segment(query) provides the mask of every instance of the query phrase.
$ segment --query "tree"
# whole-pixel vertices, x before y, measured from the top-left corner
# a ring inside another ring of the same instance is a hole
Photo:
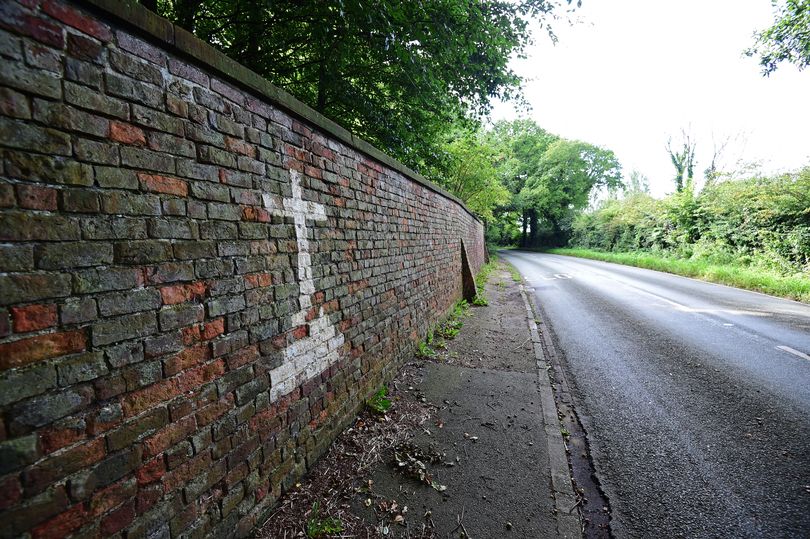
[[[494,208],[510,203],[511,194],[502,184],[496,168],[496,150],[483,132],[457,131],[443,147],[447,157],[445,173],[433,179],[459,198],[474,212],[487,221],[492,220]]]
[[[780,62],[787,61],[796,65],[800,70],[810,65],[810,0],[787,0],[780,8],[777,0],[771,0],[776,12],[774,25],[763,31],[754,33],[755,44],[744,52],[748,56],[758,56],[763,75],[768,75],[776,70]]]
[[[682,192],[687,185],[691,190],[693,181],[695,161],[695,153],[696,143],[688,132],[682,129],[681,132],[682,137],[680,145],[672,146],[672,137],[669,138],[666,145],[666,149],[670,157],[672,163],[676,170],[675,180],[676,188],[676,192]]]
[[[594,188],[604,187],[614,189],[622,186],[621,165],[613,152],[584,142],[559,139],[549,145],[539,162],[536,173],[529,177],[519,196],[525,206],[532,207],[536,212],[537,216],[549,225],[555,242],[564,242],[563,222],[572,220],[575,212],[583,209],[587,206],[590,194]],[[535,231],[531,233],[534,239]]]
[[[558,2],[547,0],[426,0],[415,2],[392,0],[159,0],[159,11],[327,116],[417,170],[440,165],[442,138],[459,118],[479,117],[489,111],[493,100],[519,98],[521,78],[508,67],[510,58],[521,55],[530,42],[529,19],[550,19]]]
[[[641,194],[649,194],[649,178],[641,172],[635,169],[630,172],[628,183],[625,192],[630,195]]]

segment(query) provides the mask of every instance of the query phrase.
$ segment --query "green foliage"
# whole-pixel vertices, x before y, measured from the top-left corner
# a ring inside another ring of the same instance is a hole
[[[419,358],[430,359],[436,356],[436,352],[424,341],[420,341],[417,345],[417,349],[416,354]]]
[[[510,193],[501,182],[495,166],[496,150],[481,130],[477,132],[457,130],[443,147],[445,154],[445,163],[441,170],[431,178],[462,200],[470,209],[484,219],[490,221],[493,217],[493,211],[496,207],[506,205],[510,200]]]
[[[385,385],[367,401],[367,406],[374,412],[380,414],[385,414],[390,408],[392,404],[391,400],[387,398],[387,390]]]
[[[810,167],[796,172],[770,177],[757,177],[740,180],[727,180],[711,184],[697,194],[688,189],[657,201],[645,193],[635,193],[622,200],[607,201],[600,209],[584,213],[575,220],[570,245],[586,248],[620,252],[643,251],[719,264],[731,263],[771,270],[784,275],[810,272]]]
[[[795,64],[800,70],[810,65],[810,0],[786,0],[782,7],[775,0],[771,2],[777,10],[774,25],[764,31],[755,33],[755,44],[744,53],[748,56],[758,56],[763,74],[768,75],[777,69],[779,63],[785,61]]]
[[[325,537],[329,535],[337,534],[343,532],[343,523],[337,518],[327,516],[321,517],[319,503],[315,502],[310,516],[306,523],[306,536],[312,539],[317,539]]]
[[[458,120],[480,117],[488,112],[494,99],[520,99],[520,78],[508,65],[511,58],[522,54],[531,42],[529,20],[540,20],[542,25],[552,18],[559,3],[548,0],[425,0],[420,2],[345,0],[158,0],[157,11],[207,41],[336,122],[414,168],[434,167],[441,162],[443,136]]]

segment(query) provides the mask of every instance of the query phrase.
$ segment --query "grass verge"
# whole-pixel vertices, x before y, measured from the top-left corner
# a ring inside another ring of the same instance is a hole
[[[643,252],[607,252],[573,248],[559,248],[546,250],[549,253],[605,261],[671,273],[717,283],[810,303],[810,275],[783,275],[763,269],[743,266],[713,264],[705,261],[661,256]]]

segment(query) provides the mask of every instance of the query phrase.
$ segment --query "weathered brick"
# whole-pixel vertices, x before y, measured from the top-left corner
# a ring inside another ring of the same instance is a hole
[[[122,341],[146,336],[157,333],[157,322],[155,313],[151,312],[144,312],[96,322],[92,327],[92,341],[94,346],[101,346]]]
[[[41,155],[21,152],[5,151],[6,174],[11,177],[47,183],[88,186],[93,184],[93,169],[88,165],[62,157]]]
[[[188,281],[194,279],[195,275],[193,265],[189,262],[168,262],[151,267],[146,268],[146,279],[149,284],[162,284],[180,281]]]
[[[128,166],[145,170],[155,171],[173,174],[176,170],[174,157],[161,153],[134,147],[127,146],[120,149],[122,164]]]
[[[57,365],[58,380],[60,386],[67,386],[96,379],[109,373],[102,352],[95,351],[60,361]]]
[[[122,53],[116,50],[111,50],[109,57],[109,64],[117,71],[132,78],[158,86],[163,85],[163,76],[160,70],[153,64],[141,61],[131,55]]]
[[[74,145],[74,151],[77,158],[83,161],[96,164],[109,165],[117,165],[120,160],[118,147],[105,141],[103,142],[81,138],[76,138]]]
[[[143,344],[139,342],[127,343],[111,347],[105,349],[105,356],[111,365],[115,368],[119,368],[123,366],[143,361],[144,357]]]
[[[50,333],[17,340],[0,344],[0,369],[4,369],[26,365],[47,359],[78,352],[85,351],[87,342],[86,336],[83,330],[70,331]]]
[[[95,166],[94,169],[96,180],[99,186],[105,188],[129,189],[134,190],[138,188],[139,184],[137,176],[135,172],[130,170],[113,167],[107,167]]]
[[[57,191],[53,188],[34,185],[22,184],[18,184],[16,188],[18,204],[23,208],[41,210],[52,211],[57,209]]]
[[[242,211],[240,206],[236,204],[226,204],[214,203],[212,202],[207,204],[208,215],[210,219],[230,221],[240,221],[242,217]]]
[[[72,57],[65,58],[65,76],[66,80],[76,82],[97,90],[101,88],[103,80],[103,72],[101,67]],[[82,106],[80,103],[74,103],[75,105]]]
[[[75,131],[92,135],[98,137],[104,137],[109,133],[110,123],[107,119],[70,106],[40,99],[34,99],[34,119],[46,125],[68,131]]]
[[[62,200],[62,207],[64,211],[80,213],[98,213],[100,210],[100,203],[98,193],[91,191],[79,189],[65,189],[60,192]]]
[[[0,90],[0,115],[21,119],[30,119],[32,116],[31,108],[27,97],[23,94],[15,91],[9,88],[2,87]]]
[[[59,274],[55,275],[49,274],[0,274],[0,305],[8,305],[45,299],[64,297],[69,295],[71,290],[71,279],[69,275]]]
[[[42,214],[15,212],[0,213],[0,241],[55,241],[76,240],[80,239],[80,230],[76,221],[56,214]]]
[[[200,162],[232,168],[237,168],[237,158],[230,152],[216,147],[200,144],[197,148],[198,159]]]
[[[154,310],[161,306],[161,296],[159,291],[154,288],[145,288],[110,294],[97,298],[100,313],[106,317],[142,311]]]
[[[154,410],[146,414],[126,423],[112,431],[108,432],[106,436],[108,449],[112,452],[122,449],[131,445],[137,440],[148,436],[166,425],[169,420],[167,408],[162,407]]]
[[[187,140],[167,133],[154,131],[149,133],[148,138],[148,147],[153,150],[194,159],[196,155],[196,148],[193,142]]]
[[[141,271],[137,269],[121,268],[105,268],[103,269],[94,269],[81,271],[74,273],[74,292],[82,294],[103,292],[117,290],[123,290],[137,287],[143,284],[143,275]]]
[[[172,332],[145,339],[144,344],[144,353],[146,358],[153,358],[163,356],[167,354],[180,351],[184,348],[184,344],[182,334],[178,332]]]
[[[154,195],[130,193],[128,192],[109,192],[102,199],[102,211],[107,214],[130,215],[145,215],[152,216],[161,214],[161,208],[160,199]]]
[[[56,371],[53,366],[47,363],[39,363],[23,369],[14,369],[0,372],[0,406],[5,406],[29,397],[41,394],[56,387]]]
[[[39,305],[30,305],[19,307],[12,307],[10,310],[15,333],[21,333],[39,330],[55,326],[57,322],[57,309],[55,304],[41,304]]]
[[[37,262],[37,267],[41,269],[58,269],[88,267],[110,264],[113,260],[113,249],[111,244],[95,242],[66,242],[40,245],[35,248],[35,258]]]
[[[159,48],[150,44],[145,41],[134,36],[127,32],[121,31],[116,31],[116,38],[118,46],[122,49],[130,52],[150,62],[158,65],[162,67],[166,65],[167,55]]]
[[[70,26],[94,37],[104,42],[109,42],[112,38],[112,34],[109,27],[105,24],[97,19],[71,6],[57,0],[47,0],[41,6],[43,11],[52,17]]]
[[[63,512],[41,524],[33,529],[31,534],[33,539],[60,539],[68,536],[89,522],[90,517],[84,505],[80,503],[73,506]]]
[[[0,537],[15,537],[65,510],[68,506],[68,499],[63,486],[58,485],[53,488],[26,500],[19,506],[5,512],[3,518],[0,522]]]
[[[152,264],[169,260],[172,258],[172,247],[170,241],[154,240],[147,240],[143,241],[139,241],[120,243],[115,243],[115,261],[119,264]]]
[[[23,482],[27,491],[39,492],[60,478],[83,468],[94,464],[102,459],[105,454],[103,438],[90,441],[57,455],[48,458],[23,474]]]
[[[46,44],[57,48],[61,48],[64,42],[64,30],[60,26],[49,21],[44,18],[32,14],[19,4],[8,2],[0,6],[0,26],[7,29],[32,38]]]
[[[123,119],[128,119],[129,115],[129,110],[126,102],[102,94],[82,85],[66,81],[64,84],[64,97],[65,101],[80,108],[101,113]],[[112,125],[113,121],[110,126],[112,132]]]
[[[80,323],[94,320],[98,317],[96,303],[93,298],[71,298],[60,306],[60,319],[61,323],[67,325]]]
[[[85,408],[89,405],[94,396],[92,388],[85,386],[79,386],[72,388],[66,389],[56,393],[51,393],[35,397],[18,404],[12,408],[12,424],[17,424],[29,427],[40,427]]]
[[[0,138],[6,146],[20,149],[38,151],[54,155],[61,155],[68,156],[72,154],[70,137],[68,134],[49,128],[43,127],[4,117],[0,117]],[[5,67],[0,73],[1,74],[5,71]],[[0,83],[3,81],[0,74]]]
[[[170,115],[148,108],[137,105],[132,105],[132,122],[141,125],[157,130],[180,136],[184,136],[184,125],[182,120],[174,116]]]
[[[159,108],[164,100],[164,95],[161,89],[151,85],[126,77],[111,73],[105,73],[104,76],[107,92],[114,96],[133,101],[148,106],[155,108]]]
[[[227,186],[211,183],[194,182],[191,186],[191,192],[194,197],[204,200],[208,200],[222,202],[230,202],[230,192]]]
[[[103,60],[103,46],[97,40],[73,33],[67,33],[67,54],[78,59],[101,64]]]
[[[159,314],[159,321],[161,330],[166,331],[191,325],[202,321],[204,317],[204,309],[202,305],[190,303],[163,308]]]

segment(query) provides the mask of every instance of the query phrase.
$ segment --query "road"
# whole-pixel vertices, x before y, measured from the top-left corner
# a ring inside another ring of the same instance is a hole
[[[810,306],[786,300],[643,269],[548,254],[508,251],[502,256],[518,268],[536,295],[536,301],[548,322],[572,384],[577,411],[588,434],[596,474],[611,505],[611,526],[616,537],[810,537],[810,355]]]

